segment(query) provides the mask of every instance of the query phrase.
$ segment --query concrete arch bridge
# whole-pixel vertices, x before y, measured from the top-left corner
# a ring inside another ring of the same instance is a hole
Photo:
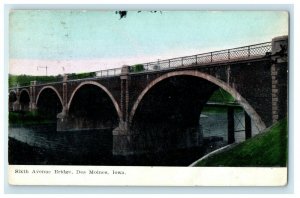
[[[288,41],[287,36],[275,38],[270,42],[196,55],[146,63],[135,66],[125,66],[116,69],[99,71],[97,77],[71,80],[65,75],[63,81],[39,84],[35,81],[31,82],[30,86],[21,86],[9,88],[9,105],[10,111],[31,111],[38,110],[54,117],[57,121],[57,131],[113,128],[113,153],[117,155],[125,155],[162,149],[171,142],[175,145],[181,145],[196,146],[202,143],[199,134],[199,117],[204,106],[213,93],[220,88],[231,94],[247,114],[246,129],[247,137],[251,137],[251,120],[260,131],[269,126],[276,121],[287,116],[287,99]],[[229,107],[228,114],[228,137],[232,136],[232,111]],[[235,141],[229,138],[230,142]]]

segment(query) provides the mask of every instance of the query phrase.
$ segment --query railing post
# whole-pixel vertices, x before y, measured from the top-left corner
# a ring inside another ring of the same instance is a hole
[[[213,53],[211,51],[210,56],[211,54],[211,62],[213,62],[213,58],[212,57],[213,57]]]
[[[195,60],[196,66],[198,64],[197,59],[197,55],[195,55]]]
[[[250,46],[248,46],[248,57],[250,57]]]
[[[228,49],[228,60],[230,60],[230,49]]]
[[[168,59],[169,69],[171,67],[170,64],[170,59]]]
[[[181,65],[184,66],[183,63],[183,56],[181,59]]]

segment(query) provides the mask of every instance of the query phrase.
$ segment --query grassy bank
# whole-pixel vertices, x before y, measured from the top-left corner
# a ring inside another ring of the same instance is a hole
[[[12,125],[27,125],[42,124],[46,124],[55,122],[55,120],[52,120],[48,118],[38,115],[38,113],[36,112],[9,112],[9,124]]]
[[[261,167],[270,167],[279,166],[283,167],[287,165],[287,158],[288,154],[287,149],[287,120],[285,119],[278,122],[274,125],[267,131],[252,138],[244,142],[239,144],[231,149],[211,156],[197,163],[195,166],[225,166],[229,167],[246,166],[252,167],[256,166]]]

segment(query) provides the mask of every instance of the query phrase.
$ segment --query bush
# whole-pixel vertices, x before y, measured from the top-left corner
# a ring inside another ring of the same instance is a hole
[[[145,70],[144,67],[144,65],[142,64],[135,64],[137,65],[133,65],[131,68],[131,72],[140,72]]]
[[[77,74],[73,73],[72,74],[68,74],[68,79],[80,79],[87,78],[91,78],[96,76],[96,72],[90,72],[86,73],[81,73]]]

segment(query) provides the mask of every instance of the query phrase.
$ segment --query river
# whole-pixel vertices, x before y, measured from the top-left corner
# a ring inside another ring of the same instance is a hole
[[[157,166],[187,166],[204,155],[227,144],[227,115],[225,111],[206,111],[204,110],[201,115],[200,122],[204,140],[203,146],[198,148],[180,149],[180,150],[139,155],[127,157],[112,156],[112,130],[96,130],[82,131],[56,132],[56,124],[47,124],[27,127],[15,126],[9,128],[9,164],[53,165],[100,165]],[[240,142],[245,140],[244,130],[244,114],[242,110],[235,112],[235,136],[236,142]],[[253,134],[258,133],[253,126]]]

